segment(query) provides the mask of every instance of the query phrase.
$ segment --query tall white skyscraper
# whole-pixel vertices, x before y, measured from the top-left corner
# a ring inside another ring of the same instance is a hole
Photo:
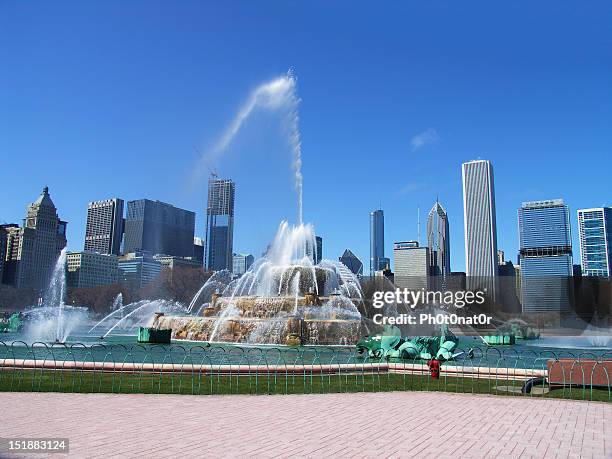
[[[474,160],[462,164],[463,197],[467,287],[470,290],[485,289],[488,297],[495,301],[497,294],[498,273],[497,252],[496,220],[493,169],[492,164],[486,160]]]

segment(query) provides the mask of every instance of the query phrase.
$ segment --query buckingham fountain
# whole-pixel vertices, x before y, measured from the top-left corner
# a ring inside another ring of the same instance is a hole
[[[199,290],[184,314],[155,314],[151,326],[158,329],[171,329],[173,339],[198,341],[267,344],[353,345],[359,340],[361,328],[361,316],[359,309],[363,300],[359,281],[345,266],[338,262],[327,260],[314,263],[316,245],[314,227],[309,224],[292,225],[282,221],[273,242],[266,254],[254,263],[251,268],[238,279],[232,279],[228,272],[215,273]]]

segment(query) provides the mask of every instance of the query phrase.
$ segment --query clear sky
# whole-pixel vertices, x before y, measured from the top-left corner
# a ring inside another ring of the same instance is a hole
[[[518,246],[516,211],[522,201],[563,197],[571,208],[575,263],[578,259],[576,208],[612,204],[612,5],[609,1],[415,2],[298,1],[192,2],[117,1],[83,2],[0,0],[0,222],[21,222],[27,207],[47,184],[61,217],[68,221],[69,250],[82,250],[87,201],[113,197],[158,199],[197,212],[197,235],[203,236],[206,182],[187,184],[201,153],[214,146],[253,89],[293,68],[298,79],[304,179],[304,216],[324,239],[324,258],[336,258],[349,247],[368,265],[369,213],[381,204],[386,216],[386,255],[392,257],[392,241],[416,239],[418,205],[421,209],[421,239],[425,239],[426,215],[438,196],[450,216],[452,270],[464,270],[461,162],[482,157],[494,162],[499,246],[514,262]],[[214,166],[221,176],[237,181],[235,251],[261,254],[283,217],[295,222],[295,194],[292,187],[291,154],[277,116],[256,112]]]

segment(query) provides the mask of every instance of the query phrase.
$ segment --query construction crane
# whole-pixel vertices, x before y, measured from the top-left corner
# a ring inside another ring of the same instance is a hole
[[[210,167],[207,161],[204,161],[205,164],[207,169],[208,169],[211,176],[212,177],[215,179],[219,178],[218,177],[218,175],[217,170]],[[194,145],[193,147],[196,152],[200,157],[200,158],[204,159],[204,157],[198,148]]]

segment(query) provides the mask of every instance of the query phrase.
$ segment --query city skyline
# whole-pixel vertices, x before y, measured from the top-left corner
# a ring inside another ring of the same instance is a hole
[[[110,213],[113,221],[117,218],[114,208],[117,204],[117,200],[119,203],[119,208],[123,208],[123,200],[116,198],[109,198],[103,200],[87,202],[87,211],[85,221],[86,230],[85,235],[85,245],[87,246],[88,243],[87,236],[89,230],[86,228],[91,227],[92,209],[95,211],[101,208],[109,214],[109,211],[103,208],[110,207]],[[571,210],[568,214],[570,229],[573,224],[577,225],[574,232],[570,231],[570,241],[577,236],[579,239],[578,245],[574,245],[582,252],[583,243],[580,239],[581,230],[580,216],[583,212],[587,212],[595,210],[604,212],[607,217],[610,212],[610,207],[601,207],[599,208],[580,208],[576,210],[578,217],[575,222],[571,222]],[[372,238],[373,224],[375,220],[374,215],[377,214],[378,218],[382,218],[382,238],[384,242],[384,209],[379,209],[369,213],[370,217],[370,253],[372,249]],[[444,209],[441,205],[437,199],[429,213],[428,222],[429,227],[432,214],[434,211],[441,212],[442,220],[446,220],[443,222],[446,226],[446,231],[448,231],[448,220]],[[152,204],[160,204],[182,212],[191,213],[197,215],[197,212],[176,208],[171,204],[169,204],[159,201],[152,202],[148,199],[141,199],[139,200],[128,201],[128,203],[133,205],[138,201],[143,202],[148,201]],[[581,252],[574,254],[574,264],[579,264],[584,267],[584,258],[581,257]],[[70,239],[68,236],[67,241],[67,246],[72,253],[79,253],[80,249],[72,250],[71,248]],[[230,179],[220,179],[219,182],[228,183],[233,187],[235,186],[234,182]],[[392,271],[394,270],[394,258],[386,257],[383,259],[388,261],[391,265]],[[322,237],[317,234],[317,248],[320,253],[320,245]],[[516,262],[520,257],[520,253],[521,249],[520,244],[516,251]],[[142,249],[137,249],[133,250],[129,249],[130,250],[122,250],[122,253],[126,254],[141,250]],[[474,160],[464,164],[479,162],[490,163],[488,160]],[[499,255],[499,253],[504,253],[504,250],[499,249],[494,251],[496,259]],[[105,219],[111,218],[107,214],[102,219],[98,216],[98,220],[106,223]],[[90,248],[86,248],[83,250],[96,252],[96,250]],[[507,260],[513,261],[513,256],[506,256]],[[194,238],[194,242],[199,239],[204,240],[196,235]],[[466,271],[453,269],[452,272],[464,272]],[[516,220],[519,225],[519,237],[521,232],[520,225],[520,221]],[[334,259],[334,255],[322,258]],[[149,251],[152,255],[158,253],[154,251]],[[232,200],[235,192],[232,188]],[[396,242],[390,242],[395,247]],[[78,245],[75,241],[72,246]],[[464,227],[466,223],[464,214]],[[106,253],[103,251],[98,251],[98,253]],[[428,235],[429,237],[430,228],[428,228]],[[493,188],[493,196],[496,194]],[[106,241],[108,239],[108,235],[105,238]],[[606,240],[606,245],[610,242]],[[386,246],[383,242],[383,247],[387,247]],[[541,201],[532,201],[536,203]],[[428,240],[427,246],[430,245]],[[187,257],[191,258],[192,254]],[[233,203],[232,205],[232,213],[233,211]],[[125,215],[127,218],[127,210]],[[8,223],[10,225],[16,223]],[[17,227],[21,226],[17,223]],[[251,251],[249,247],[247,251]],[[84,244],[81,241],[81,246]],[[609,258],[609,253],[606,254]],[[598,218],[602,218],[600,215]],[[467,244],[467,241],[463,242]],[[435,275],[432,271],[432,275]],[[379,227],[380,223],[378,223]],[[90,246],[91,242],[89,242]],[[430,257],[434,255],[430,255]],[[44,196],[44,189],[43,194]]]
[[[304,217],[325,239],[326,258],[337,258],[347,246],[368,265],[367,213],[381,205],[386,215],[385,252],[391,253],[393,241],[416,239],[416,208],[428,209],[438,195],[451,221],[452,271],[464,271],[461,186],[460,164],[473,158],[486,157],[495,165],[499,223],[498,246],[514,261],[519,247],[515,208],[521,202],[561,195],[571,210],[571,224],[576,225],[576,209],[611,205],[605,168],[595,168],[587,181],[566,165],[579,156],[605,165],[612,139],[610,129],[612,90],[605,76],[610,73],[606,16],[593,4],[576,10],[560,4],[530,5],[530,17],[511,4],[493,15],[489,4],[461,5],[391,5],[385,12],[327,4],[324,16],[312,5],[280,5],[276,8],[246,4],[240,19],[228,5],[202,5],[186,2],[181,10],[156,4],[146,12],[95,5],[40,5],[35,15],[30,6],[3,4],[1,18],[5,47],[0,48],[5,70],[0,77],[0,147],[12,164],[0,170],[0,179],[12,196],[0,204],[0,223],[20,223],[26,204],[47,184],[64,219],[68,221],[69,250],[80,251],[85,232],[84,203],[120,195],[123,199],[158,199],[197,213],[195,235],[204,237],[205,182],[185,184],[199,158],[194,148],[206,152],[225,130],[240,106],[255,87],[293,68],[298,79],[304,186]],[[258,254],[264,251],[282,219],[296,221],[291,156],[278,118],[262,109],[246,124],[224,157],[209,167],[239,184],[242,191],[236,205],[234,249]],[[328,198],[345,177],[357,197]],[[115,167],[99,173],[98,158]],[[266,18],[266,28],[248,18]],[[29,72],[35,63],[44,63],[38,73]],[[577,230],[572,233],[574,247],[578,247]],[[317,39],[312,36],[313,24],[320,31]],[[337,23],[347,24],[339,37]],[[515,37],[517,23],[523,32]],[[249,50],[237,44],[250,42]]]

